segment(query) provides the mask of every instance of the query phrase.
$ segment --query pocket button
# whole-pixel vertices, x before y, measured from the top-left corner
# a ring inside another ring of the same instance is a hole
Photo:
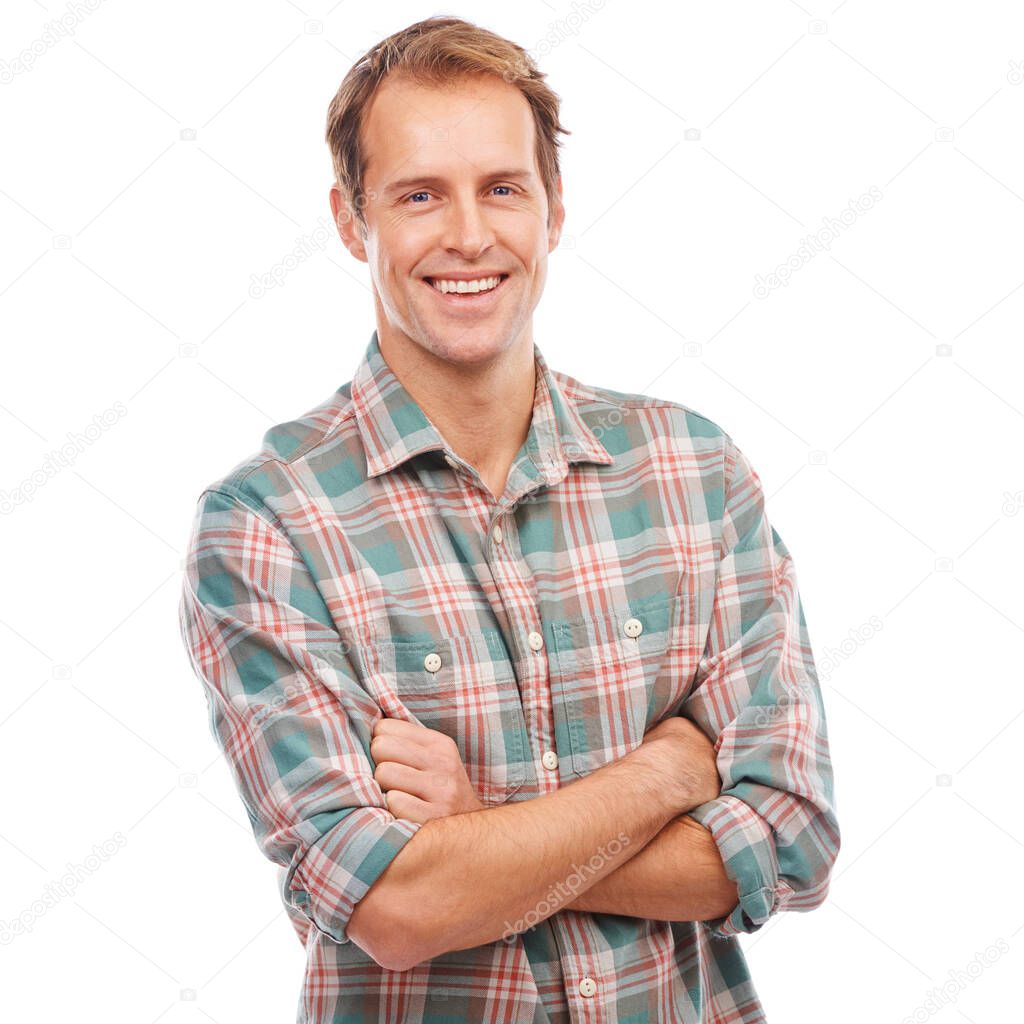
[[[455,741],[472,787],[487,806],[505,802],[523,786],[530,774],[530,744],[512,663],[505,657],[500,635],[482,633],[462,636],[383,640],[360,646],[358,660],[365,688],[390,717],[393,702],[399,701],[407,714],[430,729],[446,734]]]
[[[674,599],[660,595],[632,602],[629,607],[590,617],[584,616],[552,623],[552,693],[558,749],[567,752],[569,769],[581,778],[610,762],[619,759],[640,745],[649,723],[660,719],[664,662],[673,626]]]
[[[632,638],[638,637],[643,630],[643,625],[639,619],[632,617],[625,621],[623,625],[623,630],[626,636]]]

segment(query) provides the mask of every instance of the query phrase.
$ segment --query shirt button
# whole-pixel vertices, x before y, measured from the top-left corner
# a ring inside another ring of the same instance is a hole
[[[587,998],[594,995],[597,989],[595,981],[588,977],[584,977],[579,984],[579,993]]]
[[[493,529],[492,533],[493,539],[495,543],[501,543],[503,538],[503,532],[500,525],[496,524]]]
[[[448,454],[444,454],[444,458],[446,462],[451,468],[456,470],[460,468],[458,462]]]
[[[623,630],[626,636],[633,638],[639,636],[643,629],[643,625],[638,618],[629,618],[623,625]]]
[[[558,767],[559,758],[555,751],[549,750],[542,755],[542,764],[546,769],[553,770]]]
[[[430,652],[424,659],[424,668],[431,673],[435,673],[441,666],[441,657],[435,652]]]
[[[528,643],[532,650],[539,651],[543,646],[543,637],[538,631],[531,631],[528,636]]]

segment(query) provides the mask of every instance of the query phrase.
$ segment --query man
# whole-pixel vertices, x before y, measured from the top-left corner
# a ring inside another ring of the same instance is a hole
[[[765,1019],[737,939],[781,912],[821,905],[839,845],[825,717],[791,556],[766,517],[760,479],[731,437],[706,418],[678,403],[586,385],[549,368],[533,338],[532,319],[564,219],[557,155],[558,101],[520,47],[456,18],[422,21],[380,43],[350,71],[330,107],[327,135],[337,176],[329,198],[345,247],[371,271],[377,325],[353,378],[300,419],[271,428],[259,450],[201,493],[181,603],[182,632],[208,701],[210,720],[264,854],[281,867],[281,895],[308,956],[299,1021],[586,1021],[757,1022]]]

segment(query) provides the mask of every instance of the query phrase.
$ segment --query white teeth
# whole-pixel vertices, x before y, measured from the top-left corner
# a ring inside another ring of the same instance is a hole
[[[473,293],[490,290],[500,283],[502,277],[491,277],[469,281],[462,280],[454,281],[439,279],[431,279],[432,286],[443,293],[455,292],[462,293]]]

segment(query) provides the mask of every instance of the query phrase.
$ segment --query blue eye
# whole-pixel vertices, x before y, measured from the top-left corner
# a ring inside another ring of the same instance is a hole
[[[430,197],[429,191],[420,191],[409,195],[404,202],[416,205],[424,205],[424,203],[417,201],[417,197]],[[515,190],[513,186],[504,185],[492,186],[492,191],[503,188],[509,197],[515,194]]]

